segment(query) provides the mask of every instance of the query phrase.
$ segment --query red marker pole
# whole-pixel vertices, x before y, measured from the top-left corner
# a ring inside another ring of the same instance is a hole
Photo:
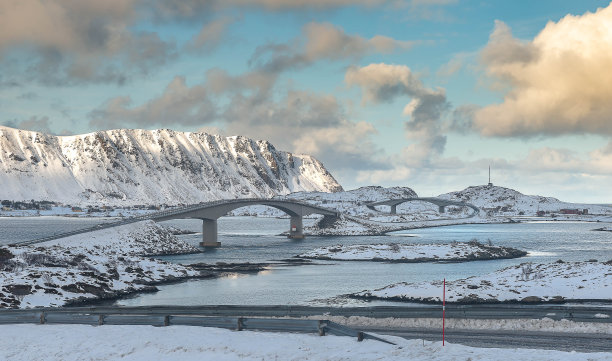
[[[444,347],[445,341],[445,279],[444,277],[443,284],[443,325],[442,329],[443,345]]]

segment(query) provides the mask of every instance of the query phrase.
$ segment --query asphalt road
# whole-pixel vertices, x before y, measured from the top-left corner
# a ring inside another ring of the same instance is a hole
[[[551,332],[523,331],[477,330],[457,330],[447,329],[445,336],[446,342],[476,347],[497,348],[522,348],[545,349],[564,351],[591,352],[612,352],[612,335],[606,334]],[[397,336],[409,339],[422,339],[430,341],[442,341],[441,330],[409,328],[381,328],[365,327],[363,331],[376,334]],[[361,330],[361,327],[353,327]]]

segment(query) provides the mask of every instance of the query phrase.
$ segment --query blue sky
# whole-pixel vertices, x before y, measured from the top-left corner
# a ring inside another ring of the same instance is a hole
[[[485,183],[489,163],[493,169],[493,182],[527,193],[553,196],[570,201],[612,203],[612,122],[608,116],[612,110],[612,71],[606,69],[612,58],[612,8],[607,1],[338,0],[116,0],[102,1],[49,0],[42,5],[38,0],[6,1],[0,6],[0,125],[59,134],[74,134],[114,128],[169,128],[182,131],[206,131],[230,135],[239,134],[270,141],[280,149],[313,154],[322,161],[346,189],[372,184],[408,186],[427,196]]]

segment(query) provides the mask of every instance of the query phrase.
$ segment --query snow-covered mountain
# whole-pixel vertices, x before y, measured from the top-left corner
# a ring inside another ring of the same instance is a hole
[[[19,200],[47,200],[71,203],[120,205],[141,204],[186,204],[225,198],[266,197],[303,191],[337,192],[343,189],[319,161],[308,155],[297,155],[277,150],[268,141],[256,141],[242,136],[224,137],[197,132],[178,132],[170,130],[112,130],[72,136],[56,136],[0,126],[0,199]]]
[[[517,214],[534,215],[539,211],[550,212],[558,212],[562,209],[588,209],[591,214],[608,214],[611,210],[610,208],[598,205],[571,203],[564,202],[552,197],[548,197],[529,195],[525,195],[513,189],[498,186],[480,185],[478,186],[471,186],[463,190],[442,194],[439,197],[473,204],[486,211],[495,211],[496,213]]]

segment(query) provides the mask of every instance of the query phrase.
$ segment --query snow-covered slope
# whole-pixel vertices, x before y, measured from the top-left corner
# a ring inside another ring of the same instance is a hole
[[[525,195],[513,189],[497,186],[479,185],[481,186],[471,186],[463,190],[443,194],[438,197],[474,204],[485,211],[493,211],[496,213],[505,213],[509,215],[517,215],[521,213],[528,215],[535,215],[538,211],[551,212],[558,212],[562,209],[588,209],[590,214],[607,214],[612,213],[612,209],[599,205],[568,203],[564,202],[552,197]]]
[[[72,136],[55,136],[0,126],[0,199],[21,200],[49,200],[85,204],[99,203],[116,205],[137,204],[167,204],[190,203],[224,198],[247,197],[268,197],[302,191],[336,192],[343,189],[319,161],[308,155],[297,155],[277,150],[268,141],[256,141],[241,136],[225,137],[203,133],[178,132],[170,130],[112,130]]]

